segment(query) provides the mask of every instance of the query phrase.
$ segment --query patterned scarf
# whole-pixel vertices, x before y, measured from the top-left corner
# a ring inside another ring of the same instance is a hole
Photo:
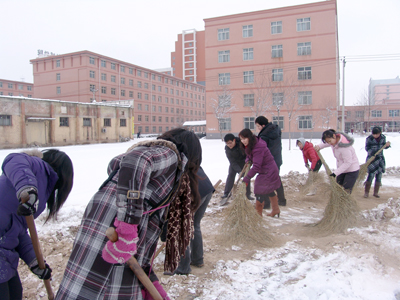
[[[182,175],[178,193],[170,204],[168,216],[168,223],[166,245],[166,250],[164,266],[165,271],[174,272],[177,267],[181,257],[184,253],[190,242],[193,237],[194,230],[193,225],[193,217],[194,213],[191,209],[191,205],[193,200],[193,196],[191,190],[189,177],[186,172]]]

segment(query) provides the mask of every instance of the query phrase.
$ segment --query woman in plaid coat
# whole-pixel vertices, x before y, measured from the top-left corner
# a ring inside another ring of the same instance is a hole
[[[378,193],[381,185],[382,174],[385,173],[385,159],[381,151],[371,163],[368,167],[368,175],[367,179],[365,183],[365,189],[364,198],[367,198],[369,195],[369,191],[373,180],[375,176],[374,194],[372,195],[378,198],[380,197]],[[384,146],[386,148],[390,147],[390,142],[386,142],[386,137],[381,132],[380,127],[374,127],[371,135],[366,138],[366,142],[365,149],[368,153],[367,160],[373,156],[379,150]]]
[[[133,255],[164,299],[169,299],[151,268],[151,260],[156,248],[163,223],[167,217],[169,221],[167,238],[166,259],[167,269],[176,268],[180,257],[184,252],[193,233],[193,213],[200,203],[196,174],[201,162],[201,145],[195,134],[179,127],[165,133],[156,140],[142,142],[135,145],[126,152],[112,159],[108,167],[109,177],[90,201],[84,214],[56,299],[92,300],[99,299],[152,299],[129,267],[125,262]],[[106,238],[105,231],[113,224],[119,237],[117,242],[113,243]]]

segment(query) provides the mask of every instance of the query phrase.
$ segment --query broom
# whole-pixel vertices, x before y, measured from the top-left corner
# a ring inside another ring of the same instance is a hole
[[[269,234],[268,229],[263,226],[263,219],[256,211],[252,203],[246,198],[246,185],[242,182],[237,188],[234,195],[233,200],[230,206],[228,206],[224,213],[224,219],[220,236],[222,242],[229,245],[236,244],[252,244],[264,246],[268,246],[271,245],[272,239]],[[251,167],[248,164],[245,175]]]
[[[384,146],[382,146],[380,150],[379,150],[363,164],[361,165],[360,166],[359,174],[356,181],[356,185],[360,186],[364,181],[368,170],[368,166],[375,160],[376,156],[382,152],[386,147],[386,143]]]
[[[356,223],[358,207],[356,202],[348,192],[341,186],[337,183],[335,178],[329,175],[332,173],[329,167],[318,150],[318,154],[325,168],[327,174],[330,181],[330,198],[328,203],[325,209],[323,218],[312,226],[318,228],[320,232],[325,233],[333,233],[342,232],[348,228]]]

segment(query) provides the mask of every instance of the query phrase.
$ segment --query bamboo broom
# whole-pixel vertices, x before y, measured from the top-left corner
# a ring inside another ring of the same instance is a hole
[[[374,155],[367,160],[364,164],[360,165],[360,169],[359,174],[356,181],[356,185],[361,185],[365,179],[368,170],[368,166],[375,160],[376,156],[382,152],[386,147],[386,144],[380,148]]]

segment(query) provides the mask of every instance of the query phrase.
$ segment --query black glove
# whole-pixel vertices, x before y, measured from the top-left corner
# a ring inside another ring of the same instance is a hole
[[[332,176],[334,179],[336,176],[336,174],[335,173],[331,173],[330,176]]]
[[[46,269],[40,269],[36,258],[29,264],[29,266],[30,270],[41,279],[42,279],[46,280],[51,278],[51,274],[52,270],[46,262],[45,265]]]
[[[33,188],[29,188],[21,192],[20,197],[20,203],[17,210],[17,214],[21,216],[27,216],[32,215],[37,211],[37,207],[39,203],[37,191]],[[27,201],[23,204],[22,201]]]

